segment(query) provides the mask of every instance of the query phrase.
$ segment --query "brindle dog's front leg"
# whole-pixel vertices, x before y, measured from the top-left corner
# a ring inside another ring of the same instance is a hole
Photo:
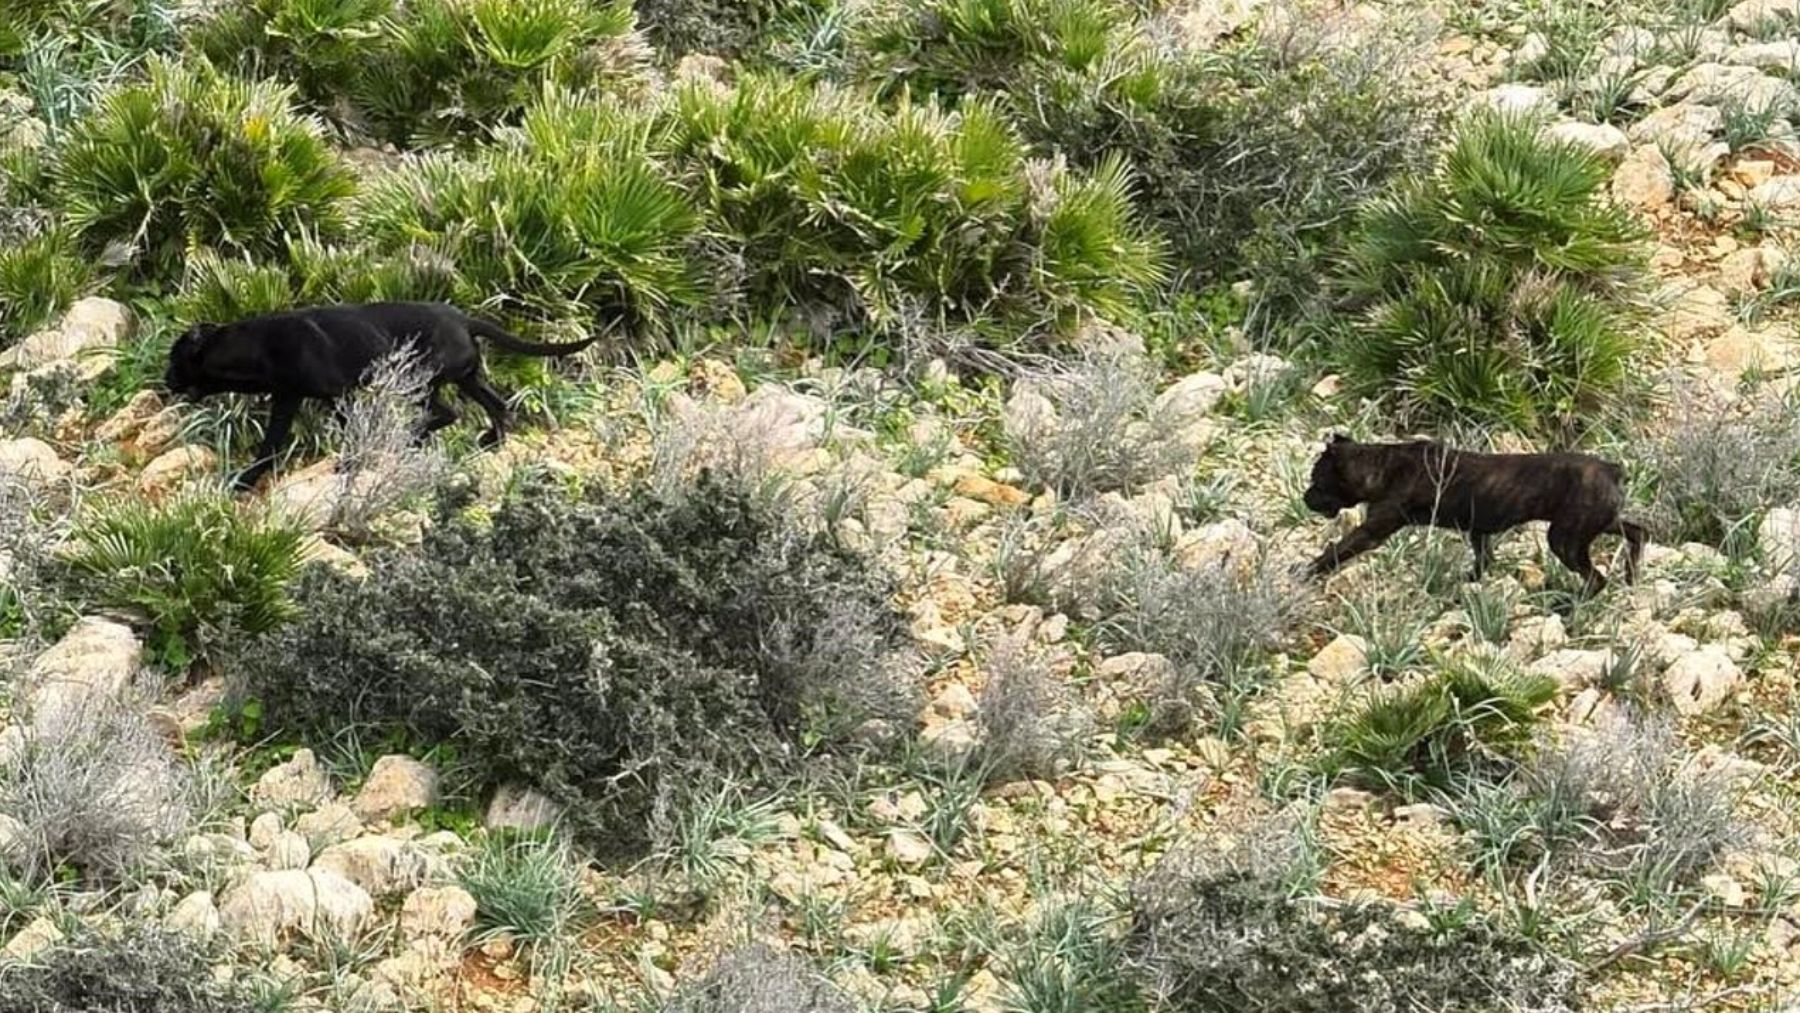
[[[1338,542],[1330,546],[1308,567],[1310,576],[1317,577],[1329,574],[1354,558],[1375,548],[1405,525],[1397,512],[1372,507],[1370,513],[1363,523]]]

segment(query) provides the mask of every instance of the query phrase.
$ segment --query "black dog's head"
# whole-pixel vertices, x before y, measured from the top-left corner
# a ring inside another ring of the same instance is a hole
[[[1367,498],[1357,491],[1356,484],[1348,473],[1346,453],[1352,441],[1344,435],[1334,434],[1327,442],[1322,453],[1313,466],[1310,483],[1302,498],[1308,509],[1327,517],[1332,517]]]
[[[218,391],[209,379],[205,365],[207,350],[220,329],[216,324],[198,323],[191,327],[179,337],[171,348],[163,385],[170,393],[190,401],[198,401]]]

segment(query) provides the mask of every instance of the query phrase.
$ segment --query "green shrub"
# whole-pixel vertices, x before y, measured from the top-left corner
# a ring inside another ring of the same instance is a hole
[[[1427,677],[1379,693],[1362,708],[1330,725],[1325,734],[1328,753],[1320,760],[1330,773],[1347,773],[1359,781],[1412,794],[1426,787],[1444,789],[1473,771],[1505,766],[1530,740],[1540,709],[1554,698],[1557,683],[1549,677],[1518,672],[1503,661],[1460,661]]]
[[[130,1010],[134,1013],[245,1013],[266,1008],[242,974],[221,979],[212,972],[219,955],[188,935],[129,920],[115,933],[84,927],[27,961],[10,961],[0,972],[0,1008],[32,1013],[75,1013],[102,1010]]]
[[[914,690],[902,667],[889,666],[904,642],[883,581],[823,538],[790,531],[745,496],[706,481],[684,496],[589,493],[579,499],[538,483],[506,500],[487,527],[448,518],[431,530],[421,551],[378,558],[364,581],[318,573],[301,586],[302,617],[244,647],[239,666],[246,694],[263,701],[270,725],[326,738],[348,724],[365,724],[427,743],[450,741],[490,780],[531,782],[568,805],[575,825],[607,848],[643,845],[650,810],[713,774],[752,776],[777,769],[806,744],[835,744],[867,718],[908,716]],[[838,638],[873,646],[863,667],[844,665]]]
[[[488,834],[482,838],[458,873],[458,881],[477,902],[476,927],[483,936],[502,936],[533,945],[555,946],[580,930],[579,921],[590,905],[581,889],[579,865],[567,846],[551,838]]]
[[[633,48],[633,14],[630,0],[416,0],[397,6],[391,0],[237,0],[195,33],[194,45],[219,64],[294,82],[301,96],[317,110],[352,123],[400,146],[474,141],[496,126],[514,121],[546,83],[581,89],[622,84],[638,76],[640,62]]]
[[[1135,889],[1128,949],[1135,964],[1172,1013],[1385,1013],[1396,1010],[1430,1010],[1436,1013],[1563,1013],[1576,1008],[1570,974],[1552,955],[1465,909],[1435,912],[1422,925],[1407,922],[1398,906],[1382,901],[1319,905],[1291,895],[1278,875],[1191,849],[1174,850]]]
[[[730,58],[749,55],[761,47],[765,35],[772,26],[807,12],[827,8],[826,0],[637,0],[635,7],[638,26],[663,58],[671,62],[690,53],[707,54]]]
[[[101,605],[141,609],[155,626],[154,648],[178,668],[190,645],[205,646],[228,629],[256,633],[273,628],[292,614],[288,585],[300,569],[301,529],[273,514],[254,508],[240,508],[227,494],[193,490],[157,504],[131,497],[103,503],[77,520],[66,564],[79,595]]]
[[[1619,400],[1627,390],[1636,343],[1622,297],[1638,266],[1640,229],[1628,212],[1603,198],[1609,167],[1581,148],[1542,137],[1533,121],[1482,113],[1465,122],[1435,173],[1407,181],[1367,210],[1349,247],[1339,284],[1363,315],[1336,351],[1351,389],[1366,394],[1393,393],[1394,406],[1407,418],[1472,420],[1541,435],[1568,435]]]
[[[140,273],[167,275],[189,251],[202,246],[233,253],[267,254],[279,251],[287,238],[307,231],[329,236],[342,226],[342,202],[354,191],[350,176],[326,143],[317,124],[290,111],[288,89],[232,79],[201,63],[179,64],[153,58],[146,81],[116,89],[72,129],[52,168],[54,194],[70,225],[92,252],[115,243],[135,252]]]
[[[56,315],[88,291],[96,280],[92,259],[83,253],[69,231],[59,229],[44,232],[14,245],[0,245],[0,349],[52,322]]]

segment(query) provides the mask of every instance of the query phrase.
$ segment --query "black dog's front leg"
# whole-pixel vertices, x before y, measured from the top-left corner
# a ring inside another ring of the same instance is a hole
[[[253,489],[257,483],[273,466],[280,453],[288,444],[294,421],[303,400],[299,396],[277,395],[272,399],[263,439],[255,453],[255,460],[235,479],[234,488],[239,493]]]
[[[1352,559],[1377,547],[1404,525],[1399,517],[1383,511],[1371,511],[1365,522],[1336,543],[1328,547],[1309,565],[1308,572],[1313,578],[1328,575]]]

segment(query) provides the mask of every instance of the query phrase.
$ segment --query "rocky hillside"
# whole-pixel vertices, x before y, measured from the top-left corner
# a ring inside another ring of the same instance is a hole
[[[1800,8],[1793,0],[1344,4],[1306,0],[206,0],[25,1],[0,39],[0,1011],[568,1010],[589,1013],[1002,1013],[1788,1010],[1800,1001],[1800,401]],[[445,299],[539,341],[606,332],[594,350],[554,364],[489,353],[518,421],[500,448],[480,449],[481,415],[416,442],[427,377],[388,362],[337,412],[308,409],[294,450],[253,494],[227,491],[262,433],[258,398],[177,403],[161,386],[169,345],[190,325],[316,302]],[[1596,546],[1608,587],[1589,597],[1532,525],[1507,534],[1482,580],[1457,535],[1410,529],[1323,582],[1300,571],[1359,516],[1318,517],[1301,496],[1332,433],[1497,450],[1584,449],[1624,466],[1628,510],[1653,536],[1634,584],[1611,537]]]

